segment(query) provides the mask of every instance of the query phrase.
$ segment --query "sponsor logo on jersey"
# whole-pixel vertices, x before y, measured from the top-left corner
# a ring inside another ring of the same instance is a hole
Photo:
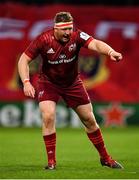
[[[85,39],[83,40],[88,40],[90,37],[87,33],[83,32],[80,33],[80,38]]]
[[[47,54],[54,54],[55,52],[51,47],[47,52]]]
[[[64,54],[60,54],[59,57],[59,59],[65,59],[66,57],[66,55]]]
[[[73,61],[75,58],[76,60],[76,56],[71,57],[73,58],[65,59],[61,59],[54,61],[48,60],[48,63],[51,64],[56,64],[69,63]]]

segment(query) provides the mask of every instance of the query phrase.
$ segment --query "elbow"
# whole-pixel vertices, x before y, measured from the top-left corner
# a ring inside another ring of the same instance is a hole
[[[18,65],[17,63],[18,69],[19,74],[23,68],[23,67],[27,66],[28,62],[27,58],[25,57],[24,52],[20,57],[18,61]]]
[[[18,65],[17,63],[18,67],[18,72],[20,68],[21,68],[23,64],[23,60],[22,55],[21,55],[18,61]]]
[[[27,65],[29,63],[31,59],[24,53],[20,56],[18,63],[18,67],[20,67],[24,65]]]

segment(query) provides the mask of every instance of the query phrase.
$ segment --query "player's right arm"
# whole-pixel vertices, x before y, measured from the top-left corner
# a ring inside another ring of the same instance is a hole
[[[78,31],[79,33],[79,40],[81,45],[91,50],[97,51],[99,53],[104,54],[110,56],[111,60],[113,60],[119,62],[121,59],[122,61],[122,54],[116,51],[110,46],[106,43],[100,40],[95,39],[91,36],[84,32],[80,31]]]
[[[29,63],[32,59],[24,53],[20,56],[20,58],[18,62],[18,69],[19,75],[22,81],[24,88],[23,86],[24,94],[27,96],[29,96],[33,98],[35,97],[35,90],[31,83],[30,84],[29,69]]]
[[[106,43],[100,40],[94,39],[88,44],[88,49],[97,51],[98,52],[102,54],[104,54],[110,56],[111,60],[119,62],[121,59],[122,61],[122,54],[116,51],[110,46]]]

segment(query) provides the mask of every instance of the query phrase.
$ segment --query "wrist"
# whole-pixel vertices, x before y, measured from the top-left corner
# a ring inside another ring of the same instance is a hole
[[[23,80],[23,84],[26,85],[24,84],[30,83],[30,80],[27,78]]]
[[[108,52],[108,56],[111,56],[113,54],[114,50],[112,49],[111,48]]]

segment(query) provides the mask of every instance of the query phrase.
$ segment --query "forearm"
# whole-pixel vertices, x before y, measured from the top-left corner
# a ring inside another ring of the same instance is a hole
[[[97,51],[98,53],[110,56],[110,59],[118,62],[122,59],[122,54],[116,51],[110,46],[104,42],[99,40],[98,40],[95,39],[91,41],[88,46],[88,49]]]
[[[22,81],[23,83],[25,79],[29,79],[29,65],[28,64],[30,60],[28,56],[27,56],[23,53],[20,58],[18,64],[18,70],[20,77]]]
[[[99,53],[106,55],[110,55],[112,51],[113,53],[114,51],[114,49],[110,46],[104,42],[99,40],[94,39],[89,45],[88,47],[90,50],[94,50],[98,52]]]

